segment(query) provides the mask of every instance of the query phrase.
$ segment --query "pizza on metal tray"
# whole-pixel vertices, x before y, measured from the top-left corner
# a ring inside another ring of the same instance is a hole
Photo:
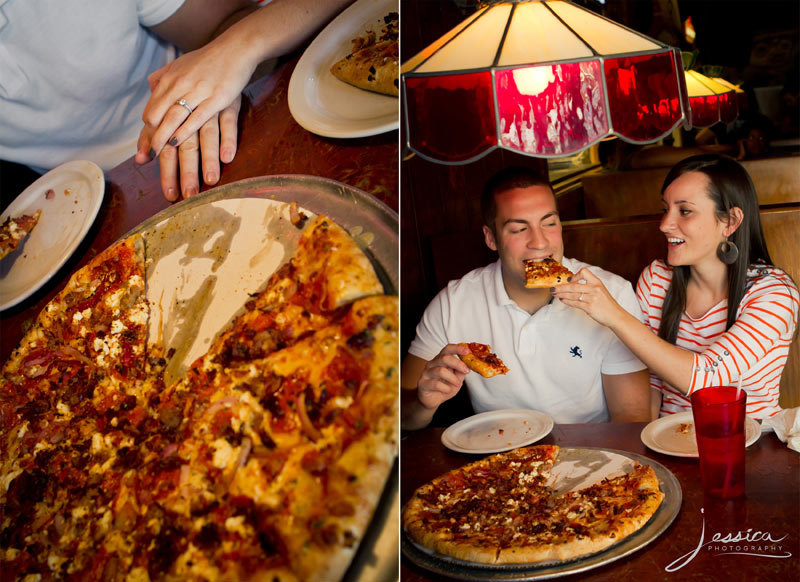
[[[494,564],[512,564],[570,560],[606,549],[645,525],[658,508],[663,498],[656,475],[650,466],[637,464],[629,473],[602,481],[581,490],[557,494],[548,485],[548,477],[558,455],[558,447],[550,444],[517,449],[488,457],[447,473],[420,487],[404,507],[402,519],[405,532],[417,543],[441,554],[471,562]]]
[[[176,383],[165,385],[162,374],[168,359],[148,335],[150,308],[145,292],[145,243],[138,234],[118,242],[79,270],[41,313],[4,366],[0,380],[0,568],[4,580],[312,580],[340,580],[362,540],[396,455],[398,314],[396,297],[386,295],[367,257],[338,225],[320,216],[305,228],[295,256],[271,276],[263,291],[246,302],[243,311]]]

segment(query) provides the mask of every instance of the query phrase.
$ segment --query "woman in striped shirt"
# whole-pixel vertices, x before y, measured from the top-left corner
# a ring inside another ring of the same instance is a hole
[[[797,324],[800,299],[797,286],[786,272],[772,265],[763,234],[755,189],[744,167],[729,157],[712,154],[689,157],[670,169],[662,188],[664,214],[659,228],[667,238],[667,258],[654,261],[641,275],[636,289],[644,315],[644,325],[615,302],[600,282],[586,269],[577,273],[570,284],[555,288],[553,294],[567,304],[578,308],[611,329],[650,368],[653,393],[652,417],[691,410],[690,396],[695,390],[716,386],[740,384],[748,392],[747,413],[754,418],[766,418],[779,412],[779,382]]]

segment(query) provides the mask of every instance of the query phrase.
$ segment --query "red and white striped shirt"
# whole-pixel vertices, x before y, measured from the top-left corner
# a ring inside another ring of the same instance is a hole
[[[743,389],[747,390],[747,414],[755,418],[765,418],[779,413],[779,389],[781,376],[797,324],[800,299],[797,287],[789,276],[779,268],[762,264],[752,265],[748,271],[744,295],[738,309],[736,322],[726,332],[727,314],[727,298],[696,319],[682,313],[676,344],[695,353],[689,395],[696,390],[712,386],[736,385],[741,375]],[[657,334],[661,321],[663,303],[672,278],[673,269],[657,259],[642,272],[637,285],[637,295],[644,314],[644,322]],[[651,372],[650,386],[662,392],[661,416],[691,410],[690,399]]]

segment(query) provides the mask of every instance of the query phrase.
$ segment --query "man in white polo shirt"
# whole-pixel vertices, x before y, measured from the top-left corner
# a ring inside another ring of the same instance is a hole
[[[558,423],[649,420],[650,391],[648,369],[606,328],[596,323],[584,313],[554,300],[549,289],[525,289],[524,260],[551,257],[574,272],[590,265],[563,256],[562,231],[552,187],[527,168],[506,168],[488,181],[482,197],[485,243],[499,254],[499,261],[475,270],[441,290],[426,309],[402,367],[402,428],[412,430],[428,426],[440,404],[456,395],[465,381],[475,412],[512,408],[534,409],[547,413]],[[469,353],[459,342],[487,343],[511,371],[488,379],[472,371],[457,357]],[[641,319],[641,311],[629,281],[596,267],[590,267],[620,304]]]

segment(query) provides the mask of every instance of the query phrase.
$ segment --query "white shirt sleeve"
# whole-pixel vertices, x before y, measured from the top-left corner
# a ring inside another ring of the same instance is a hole
[[[451,309],[447,287],[438,293],[425,310],[416,330],[416,335],[409,348],[408,353],[427,361],[433,359],[449,342],[447,336],[447,322],[449,321]]]
[[[614,375],[631,373],[647,367],[631,352],[625,344],[614,335],[610,343],[609,348],[601,368],[601,373],[605,374]],[[641,322],[644,318],[638,300],[629,282],[620,278],[612,282],[606,282],[607,289],[619,304],[627,311],[633,315]]]
[[[137,0],[137,10],[140,22],[143,26],[148,27],[157,25],[163,22],[173,15],[183,4],[185,0]]]

